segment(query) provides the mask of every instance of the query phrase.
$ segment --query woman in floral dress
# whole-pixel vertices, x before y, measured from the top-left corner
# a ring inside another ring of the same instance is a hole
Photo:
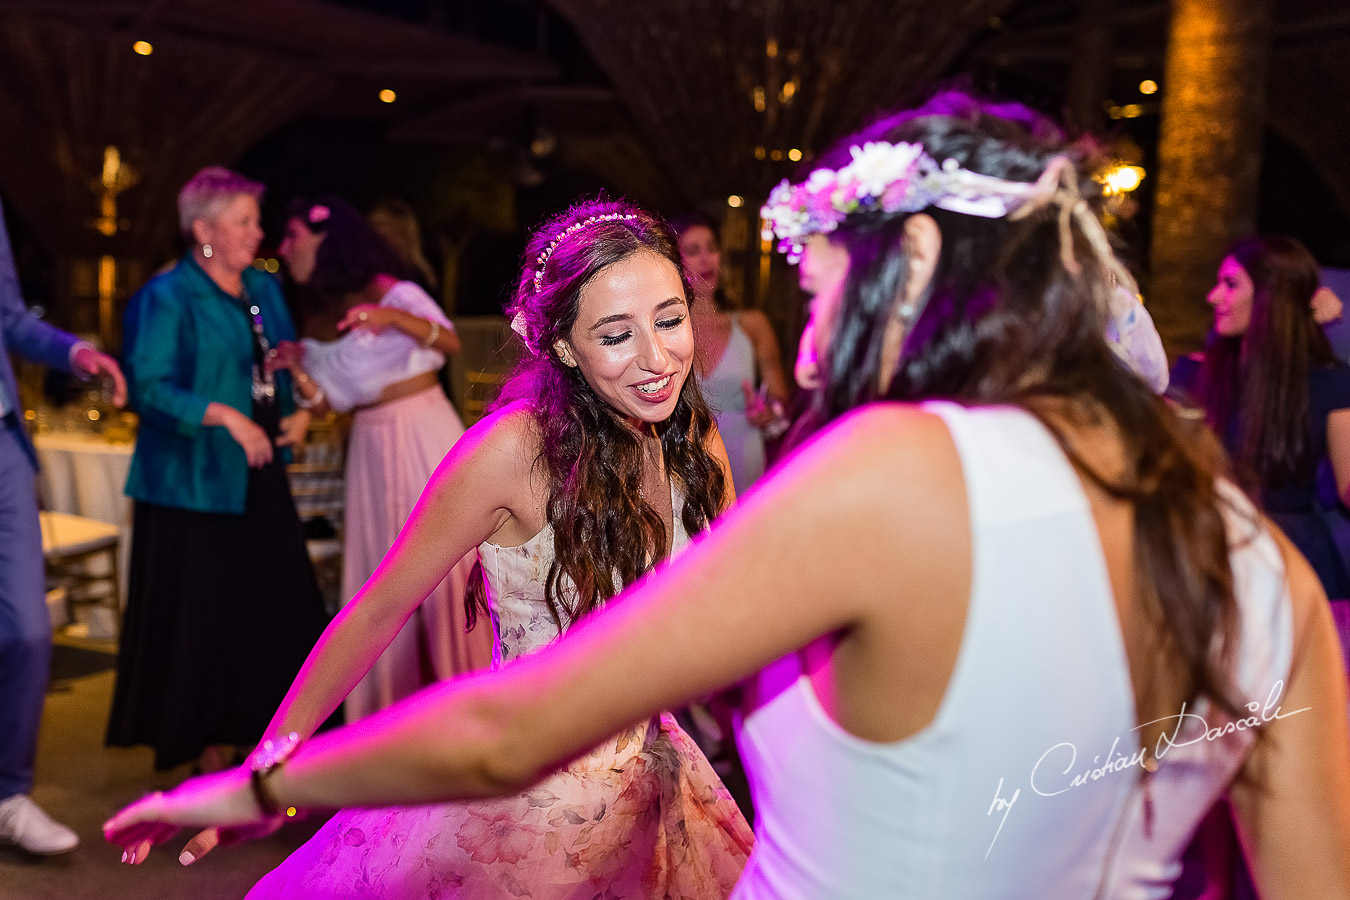
[[[663,223],[627,204],[593,201],[564,213],[534,235],[515,297],[513,326],[528,350],[496,410],[455,443],[384,562],[324,634],[265,734],[269,739],[310,735],[364,674],[423,597],[467,551],[477,546],[495,633],[494,668],[547,644],[701,532],[733,499],[725,451],[691,372],[694,352],[687,286],[675,237]],[[513,797],[342,812],[256,887],[249,897],[722,898],[729,894],[747,859],[754,836],[704,756],[667,713],[630,726]],[[185,853],[198,859],[216,840],[210,831],[191,841]],[[376,733],[391,711],[386,709],[357,725]],[[129,857],[137,863],[149,852],[147,843]],[[470,618],[485,607],[471,598]]]

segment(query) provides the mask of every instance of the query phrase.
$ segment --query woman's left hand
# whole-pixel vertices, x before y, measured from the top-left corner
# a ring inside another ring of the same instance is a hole
[[[280,422],[281,433],[275,441],[275,447],[298,447],[304,443],[311,420],[311,415],[308,410],[300,409],[290,415],[282,418]]]
[[[349,309],[337,326],[339,331],[345,331],[355,328],[365,328],[376,334],[381,333],[385,328],[398,326],[400,316],[405,315],[402,310],[370,304],[360,304]]]
[[[111,818],[103,826],[104,836],[110,842],[124,848],[123,861],[137,865],[146,858],[152,846],[167,841],[183,826],[220,826],[220,843],[232,843],[267,834],[274,830],[274,820],[262,812],[250,789],[250,772],[245,766],[225,772],[190,779],[168,793],[154,793],[132,804]]]

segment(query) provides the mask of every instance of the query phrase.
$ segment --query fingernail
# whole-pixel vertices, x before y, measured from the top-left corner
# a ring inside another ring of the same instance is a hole
[[[128,860],[128,852],[124,850],[121,856],[121,861],[124,863]]]
[[[182,866],[187,866],[193,863],[196,858],[191,852],[185,850],[180,854],[179,861]]]

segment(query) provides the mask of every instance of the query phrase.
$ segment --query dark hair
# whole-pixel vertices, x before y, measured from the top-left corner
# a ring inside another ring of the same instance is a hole
[[[1134,504],[1134,555],[1145,602],[1158,623],[1168,656],[1181,668],[1187,700],[1203,693],[1233,712],[1229,666],[1235,647],[1236,610],[1224,510],[1217,479],[1223,467],[1223,451],[1203,427],[1190,424],[1116,359],[1105,338],[1107,305],[1118,264],[1077,218],[1060,219],[1062,198],[1020,217],[982,218],[931,207],[925,210],[941,228],[942,244],[933,278],[909,327],[891,378],[881,380],[883,334],[909,276],[903,229],[909,213],[851,215],[830,238],[849,253],[849,264],[813,417],[820,424],[873,399],[917,400],[942,397],[966,404],[1020,406],[1037,415],[1086,477],[1112,496]],[[1061,131],[1025,107],[989,106],[967,94],[943,93],[924,107],[883,121],[824,157],[829,168],[848,161],[848,147],[874,139],[921,144],[935,161],[953,160],[966,170],[1013,181],[1036,182],[1055,157],[1066,155],[1084,170],[1093,162],[1091,145],[1066,145]],[[1087,464],[1048,415],[1051,408],[1067,412],[1073,421],[1110,424],[1120,436],[1124,452],[1124,474],[1112,479]],[[1095,196],[1093,182],[1081,177],[1077,188],[1086,196]]]
[[[712,217],[698,211],[688,210],[671,217],[667,220],[678,241],[689,230],[696,227],[703,227],[709,230],[720,251],[720,233],[719,226]],[[737,306],[726,293],[720,283],[714,286],[712,297],[715,308],[721,311],[734,310]]]
[[[356,209],[340,198],[329,195],[312,200],[302,199],[293,200],[287,207],[287,220],[297,219],[313,233],[325,235],[317,250],[314,269],[305,287],[312,300],[321,306],[332,310],[347,295],[365,288],[377,275],[385,274],[404,279],[407,274],[395,251]]]
[[[1224,254],[1238,262],[1253,282],[1251,314],[1247,331],[1238,337],[1213,334],[1208,342],[1197,391],[1209,422],[1219,434],[1236,438],[1229,443],[1239,481],[1253,497],[1259,497],[1260,489],[1307,477],[1318,465],[1308,441],[1309,368],[1334,364],[1336,357],[1322,329],[1315,322],[1310,304],[1321,278],[1315,258],[1299,241],[1287,236],[1255,236],[1235,241]],[[1237,413],[1239,395],[1244,409]]]
[[[668,552],[665,522],[639,492],[644,455],[639,435],[588,384],[578,369],[563,365],[552,348],[557,340],[569,337],[577,317],[584,288],[607,267],[639,253],[652,253],[676,266],[687,297],[690,293],[674,235],[665,223],[627,202],[598,200],[577,204],[535,231],[525,250],[522,271],[509,312],[524,332],[525,351],[496,404],[526,399],[540,436],[540,451],[534,465],[543,469],[551,486],[545,514],[554,531],[555,555],[546,580],[545,598],[558,624],[583,616],[649,571]],[[682,523],[687,534],[701,532],[721,510],[725,479],[720,463],[706,448],[713,421],[692,374],[686,378],[670,419],[656,425],[667,472],[683,493]],[[466,601],[466,612],[472,622],[483,601],[476,591]]]

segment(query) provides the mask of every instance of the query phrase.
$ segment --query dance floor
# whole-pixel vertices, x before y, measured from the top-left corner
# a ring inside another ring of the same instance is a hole
[[[113,658],[109,644],[60,638],[57,645],[40,738],[35,799],[54,817],[78,831],[83,844],[72,854],[40,861],[11,848],[0,848],[0,900],[158,900],[238,900],[263,873],[276,865],[320,825],[322,817],[290,826],[267,840],[218,850],[188,869],[178,865],[177,856],[186,835],[156,852],[139,868],[120,864],[120,851],[102,840],[101,823],[119,807],[148,791],[172,787],[188,775],[186,766],[164,773],[153,773],[150,749],[107,749],[102,744],[113,687]]]

